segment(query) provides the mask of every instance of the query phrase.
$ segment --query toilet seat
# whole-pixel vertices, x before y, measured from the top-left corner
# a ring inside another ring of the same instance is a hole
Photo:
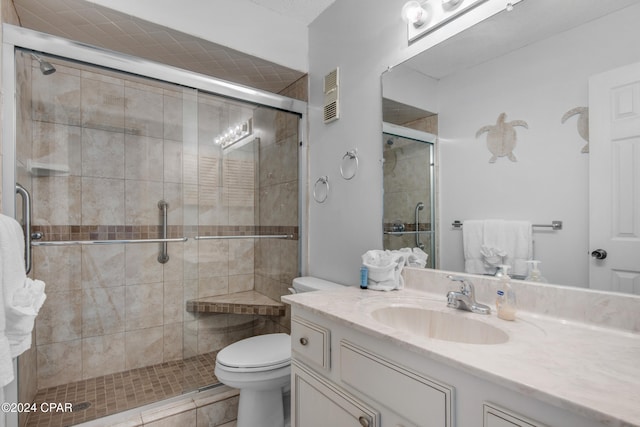
[[[218,367],[227,371],[244,372],[258,372],[278,369],[290,365],[291,361],[291,343],[289,334],[279,333],[275,334],[260,335],[241,340],[226,347],[217,354],[216,361]]]

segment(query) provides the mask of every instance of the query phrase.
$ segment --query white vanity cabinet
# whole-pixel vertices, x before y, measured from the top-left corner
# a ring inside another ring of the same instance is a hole
[[[292,427],[346,427],[350,426],[389,427],[602,427],[607,424],[538,400],[531,395],[523,394],[502,385],[500,381],[492,381],[462,367],[415,352],[388,338],[359,325],[344,323],[338,318],[292,304]]]
[[[330,426],[335,427],[361,426],[400,427],[452,427],[452,388],[405,367],[379,355],[344,334],[343,328],[311,320],[294,315],[292,319],[292,427]]]

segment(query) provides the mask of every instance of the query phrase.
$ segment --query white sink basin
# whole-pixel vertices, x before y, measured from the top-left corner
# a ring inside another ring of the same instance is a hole
[[[509,338],[505,332],[496,327],[481,321],[469,318],[465,313],[452,313],[437,311],[415,306],[393,305],[372,310],[370,314],[375,320],[387,326],[419,336],[440,340],[471,344],[499,344],[507,342]]]

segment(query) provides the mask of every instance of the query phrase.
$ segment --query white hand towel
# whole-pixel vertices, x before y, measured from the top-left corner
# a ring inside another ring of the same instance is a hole
[[[405,257],[405,265],[409,267],[425,268],[428,258],[428,254],[418,247],[412,248],[402,248],[396,251],[391,251],[400,253],[401,255]]]
[[[484,258],[481,252],[483,243],[484,227],[484,220],[465,220],[463,224],[463,249],[465,264],[465,272],[473,274],[485,274],[492,273],[485,263]]]
[[[504,264],[509,253],[506,243],[506,235],[505,220],[485,220],[483,223],[483,242],[481,248],[481,253],[487,269],[490,272],[494,272],[499,265]]]
[[[24,235],[21,226],[13,218],[0,214],[0,258],[2,266],[2,278],[1,283],[2,287],[3,301],[1,317],[5,321],[2,336],[8,339],[11,357],[16,357],[31,347],[31,337],[35,318],[46,297],[44,290],[44,283],[40,281],[34,281],[26,277],[24,262]]]
[[[505,264],[511,265],[510,275],[515,276],[526,276],[528,273],[528,264],[525,262],[533,258],[533,249],[532,226],[531,222],[527,221],[505,221],[504,228],[505,235],[504,238],[507,255]]]

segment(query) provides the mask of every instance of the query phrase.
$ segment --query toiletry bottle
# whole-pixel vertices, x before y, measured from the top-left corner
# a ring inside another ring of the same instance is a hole
[[[496,304],[497,310],[497,314],[500,319],[513,321],[517,310],[515,293],[510,282],[510,277],[508,274],[508,270],[511,266],[505,265],[501,266],[503,273],[500,279],[497,294]]]
[[[547,283],[547,280],[542,276],[541,271],[540,271],[538,266],[541,262],[538,260],[531,260],[526,262],[530,265],[530,270],[529,275],[524,279],[528,281]]]
[[[365,266],[361,266],[360,271],[360,288],[363,289],[367,289],[368,287],[368,268]]]

